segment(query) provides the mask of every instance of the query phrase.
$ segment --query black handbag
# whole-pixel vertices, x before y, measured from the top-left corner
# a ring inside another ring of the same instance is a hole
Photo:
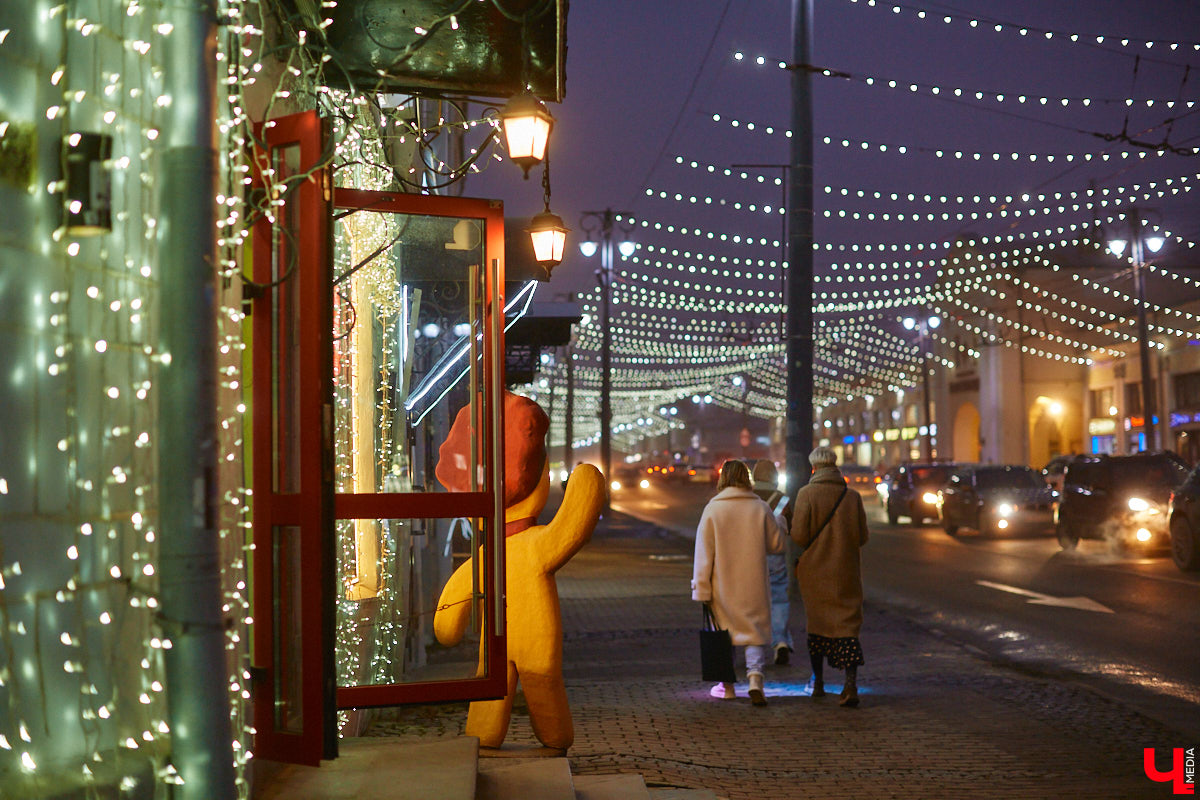
[[[702,680],[726,683],[736,683],[733,645],[729,631],[718,627],[709,603],[703,603],[703,627],[699,632],[702,674]]]

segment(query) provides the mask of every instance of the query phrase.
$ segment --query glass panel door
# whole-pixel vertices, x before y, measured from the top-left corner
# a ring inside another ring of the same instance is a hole
[[[336,189],[333,236],[333,478],[335,502],[337,706],[343,708],[503,696],[506,688],[503,604],[503,524],[500,427],[503,305],[503,211],[492,201]],[[443,621],[453,618],[462,636],[440,642],[434,632],[435,613],[444,602]],[[479,566],[442,597],[451,575],[474,554]],[[452,445],[442,447],[457,419],[461,434]]]

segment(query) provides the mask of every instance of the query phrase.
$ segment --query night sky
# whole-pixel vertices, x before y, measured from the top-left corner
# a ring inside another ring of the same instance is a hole
[[[814,1],[813,63],[851,74],[855,79],[813,76],[817,302],[827,276],[854,274],[866,279],[858,288],[929,285],[938,268],[896,262],[937,258],[956,237],[1016,235],[1054,241],[1065,237],[1056,230],[1112,214],[1111,209],[1088,210],[1088,196],[1047,203],[1021,202],[1022,195],[1146,189],[1148,182],[1200,174],[1200,157],[1147,150],[1099,137],[1127,131],[1134,139],[1186,149],[1200,145],[1200,109],[1104,100],[1200,101],[1200,4],[1192,0],[963,2],[903,5],[847,0]],[[595,263],[578,255],[580,211],[609,208],[632,211],[637,218],[770,241],[750,246],[638,229],[639,257],[667,258],[648,247],[763,260],[781,259],[782,217],[732,208],[733,203],[779,206],[778,170],[762,171],[765,183],[707,173],[703,167],[788,161],[790,73],[775,66],[791,57],[791,3],[754,0],[661,2],[575,0],[570,5],[565,103],[550,108],[559,120],[552,139],[552,207],[573,230],[567,259],[539,291],[539,299],[595,287]],[[496,164],[470,186],[469,193],[503,198],[510,216],[540,211],[538,172],[525,185],[508,165]],[[1199,197],[1194,193],[1138,201],[1152,221],[1191,243],[1200,238]],[[898,316],[924,312],[920,302],[875,317],[882,329],[899,331]],[[1182,268],[1198,260],[1175,242],[1162,261]],[[761,281],[730,281],[731,286],[779,291],[777,271]],[[661,269],[641,262],[621,267],[634,282]],[[1066,204],[1067,210],[1013,217],[1013,210]],[[936,157],[935,151],[986,154],[982,160]],[[1153,47],[1120,45],[1121,38],[1157,40]],[[684,201],[646,196],[645,189],[683,195]],[[1002,93],[1006,102],[974,99],[973,92]],[[1074,98],[1065,109],[1056,98],[1042,106],[1041,96]],[[958,221],[959,212],[992,217]],[[903,89],[884,88],[887,80],[897,80]],[[1122,152],[1148,156],[1120,159]],[[818,320],[845,316],[816,314]]]

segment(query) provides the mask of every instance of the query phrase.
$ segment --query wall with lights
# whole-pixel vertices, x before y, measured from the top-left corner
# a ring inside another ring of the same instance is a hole
[[[157,796],[181,780],[172,763],[163,654],[175,633],[159,618],[158,554],[158,441],[166,421],[157,414],[157,371],[171,356],[160,347],[159,288],[161,270],[158,162],[174,104],[191,100],[166,95],[164,77],[174,28],[159,5],[130,0],[73,3],[32,0],[0,5],[0,241],[0,310],[6,346],[0,349],[0,405],[8,432],[0,441],[0,796]],[[195,198],[218,207],[220,274],[217,407],[220,505],[216,529],[221,539],[231,741],[227,743],[241,797],[249,794],[241,771],[249,755],[250,728],[243,703],[248,697],[246,546],[248,493],[244,473],[241,298],[237,276],[247,214],[240,203],[247,124],[238,94],[252,70],[241,51],[255,30],[242,13],[249,4],[234,0],[220,4],[225,27],[217,57],[226,70],[219,90],[220,194]]]
[[[156,624],[155,370],[157,361],[155,187],[145,165],[152,161],[163,114],[156,14],[115,4],[78,17],[65,4],[43,1],[0,6],[0,206],[0,279],[6,347],[0,348],[3,413],[8,433],[0,443],[0,787],[37,796],[92,785],[118,785],[130,796],[151,796],[168,747],[162,649],[170,639]],[[104,134],[109,151],[88,153],[82,170],[64,170],[76,133]]]

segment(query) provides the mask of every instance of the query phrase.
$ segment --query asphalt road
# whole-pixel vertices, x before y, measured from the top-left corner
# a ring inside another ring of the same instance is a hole
[[[1167,557],[1118,557],[1101,541],[1083,541],[1076,553],[1062,553],[1053,537],[989,539],[967,531],[951,538],[937,526],[889,525],[875,499],[867,497],[872,539],[864,552],[864,581],[868,602],[883,603],[928,627],[1017,668],[1081,683],[1200,738],[1200,573],[1181,574]],[[650,489],[618,492],[612,500],[617,509],[691,536],[713,487],[703,485],[654,485]]]

